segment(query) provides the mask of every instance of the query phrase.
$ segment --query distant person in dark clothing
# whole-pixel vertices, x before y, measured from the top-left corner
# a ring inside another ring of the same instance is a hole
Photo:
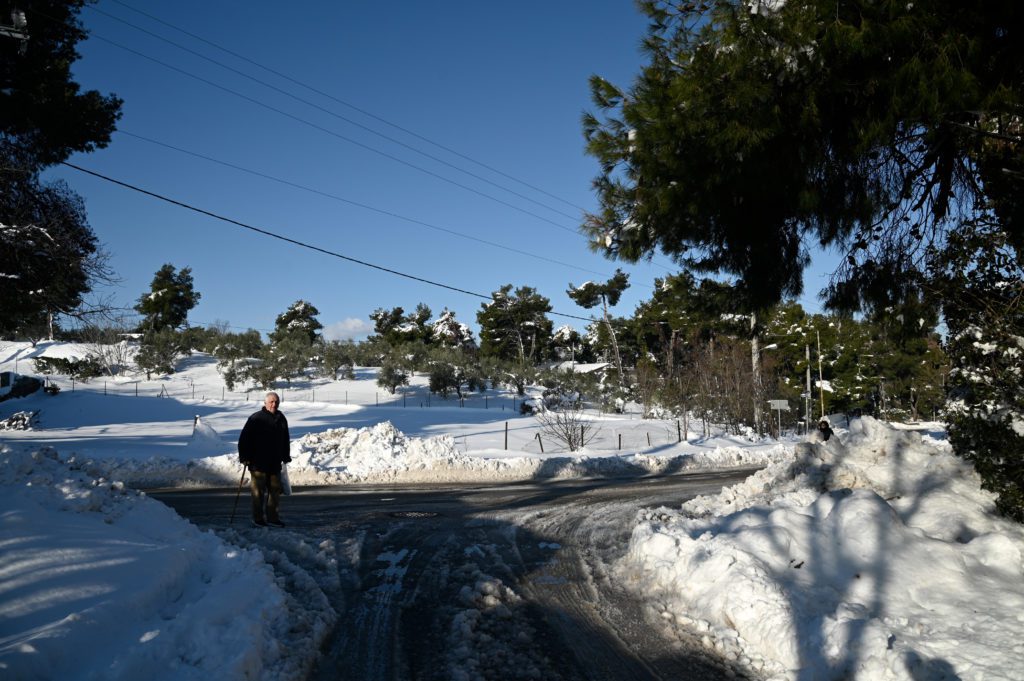
[[[270,392],[266,394],[263,408],[250,416],[242,430],[238,443],[239,459],[249,469],[251,477],[252,516],[255,525],[268,525],[283,526],[279,513],[279,498],[282,492],[281,472],[283,463],[290,462],[290,443],[287,419],[279,409],[280,399],[276,393]]]
[[[818,430],[819,434],[823,440],[827,442],[834,433],[827,418],[822,418],[818,424]]]

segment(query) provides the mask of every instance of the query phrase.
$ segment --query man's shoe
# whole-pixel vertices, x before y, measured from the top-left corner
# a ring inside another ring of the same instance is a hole
[[[253,519],[253,524],[257,526],[263,526],[263,527],[267,526],[267,522],[261,519]]]
[[[271,519],[267,521],[271,525],[277,527],[283,527],[286,525],[279,519]]]

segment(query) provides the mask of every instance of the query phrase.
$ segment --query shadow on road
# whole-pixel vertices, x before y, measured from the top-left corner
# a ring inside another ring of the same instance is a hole
[[[582,527],[595,527],[590,516],[599,505],[591,498],[615,485],[636,487],[620,497],[644,498],[651,489],[637,482],[579,481],[494,487],[406,486],[387,489],[362,487],[332,492],[301,490],[282,501],[289,531],[317,543],[330,538],[337,548],[341,590],[332,599],[340,620],[311,678],[316,679],[616,679],[721,679],[738,677],[705,650],[662,638],[639,605],[616,583],[608,568],[627,546],[633,511],[619,510],[621,523],[601,530],[600,546],[592,546]],[[201,527],[217,530],[228,526],[233,490],[153,494]],[[240,529],[250,539],[282,530]],[[679,502],[694,493],[679,491]]]

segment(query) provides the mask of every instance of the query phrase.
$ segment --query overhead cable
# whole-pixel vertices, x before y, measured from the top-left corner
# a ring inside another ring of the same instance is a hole
[[[268,237],[276,239],[307,249],[390,274],[485,300],[493,300],[493,296],[467,290],[371,263],[266,230],[192,205],[85,168],[64,160],[63,165],[94,177],[165,202]],[[592,318],[551,311],[549,314],[589,322],[597,321]]]
[[[93,6],[87,5],[92,10],[173,46],[188,53],[285,96],[404,148],[471,177],[572,220],[578,219],[577,215],[566,213],[502,185],[478,174],[469,171],[372,128],[269,83],[198,52],[165,37],[117,17]]]
[[[119,0],[111,0],[117,4],[161,24],[287,81],[292,83],[406,134],[418,139],[494,173],[518,183],[523,186],[582,211],[587,211],[583,207],[522,180],[440,143],[397,124],[318,88],[258,62],[223,46]],[[96,7],[87,5],[91,10]]]

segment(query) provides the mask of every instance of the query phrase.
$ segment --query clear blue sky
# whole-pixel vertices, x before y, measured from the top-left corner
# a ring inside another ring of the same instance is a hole
[[[583,152],[580,115],[591,108],[587,78],[595,73],[626,86],[643,63],[639,47],[646,23],[630,0],[495,3],[466,1],[427,3],[312,2],[292,6],[261,1],[161,2],[103,0],[80,15],[92,37],[82,44],[74,72],[82,86],[124,98],[123,116],[109,148],[70,159],[73,163],[218,214],[363,261],[487,296],[505,283],[532,286],[551,299],[554,311],[587,316],[564,295],[568,284],[609,278],[617,265],[630,273],[632,286],[613,312],[625,316],[651,294],[654,277],[665,275],[670,262],[662,255],[652,264],[617,264],[590,252],[578,230],[580,211],[597,205],[590,184],[599,166]],[[277,241],[152,199],[64,167],[47,174],[65,179],[86,201],[90,222],[123,282],[114,292],[119,303],[131,306],[163,263],[190,268],[202,300],[189,316],[193,324],[225,320],[235,327],[270,329],[276,316],[299,298],[317,306],[321,322],[338,336],[365,337],[369,313],[379,307],[430,305],[436,317],[446,306],[474,328],[482,299],[402,278]],[[311,86],[335,99],[308,90],[130,9],[136,9]],[[174,47],[113,17],[164,37],[309,102],[305,103]],[[141,140],[137,135],[291,183],[285,184]],[[820,273],[809,272],[804,307],[815,307],[813,295],[824,281]],[[526,183],[533,189],[405,132],[418,135]],[[400,130],[334,100],[340,100],[406,130]],[[501,248],[448,233],[456,232],[506,247]],[[556,326],[583,322],[552,316]]]

